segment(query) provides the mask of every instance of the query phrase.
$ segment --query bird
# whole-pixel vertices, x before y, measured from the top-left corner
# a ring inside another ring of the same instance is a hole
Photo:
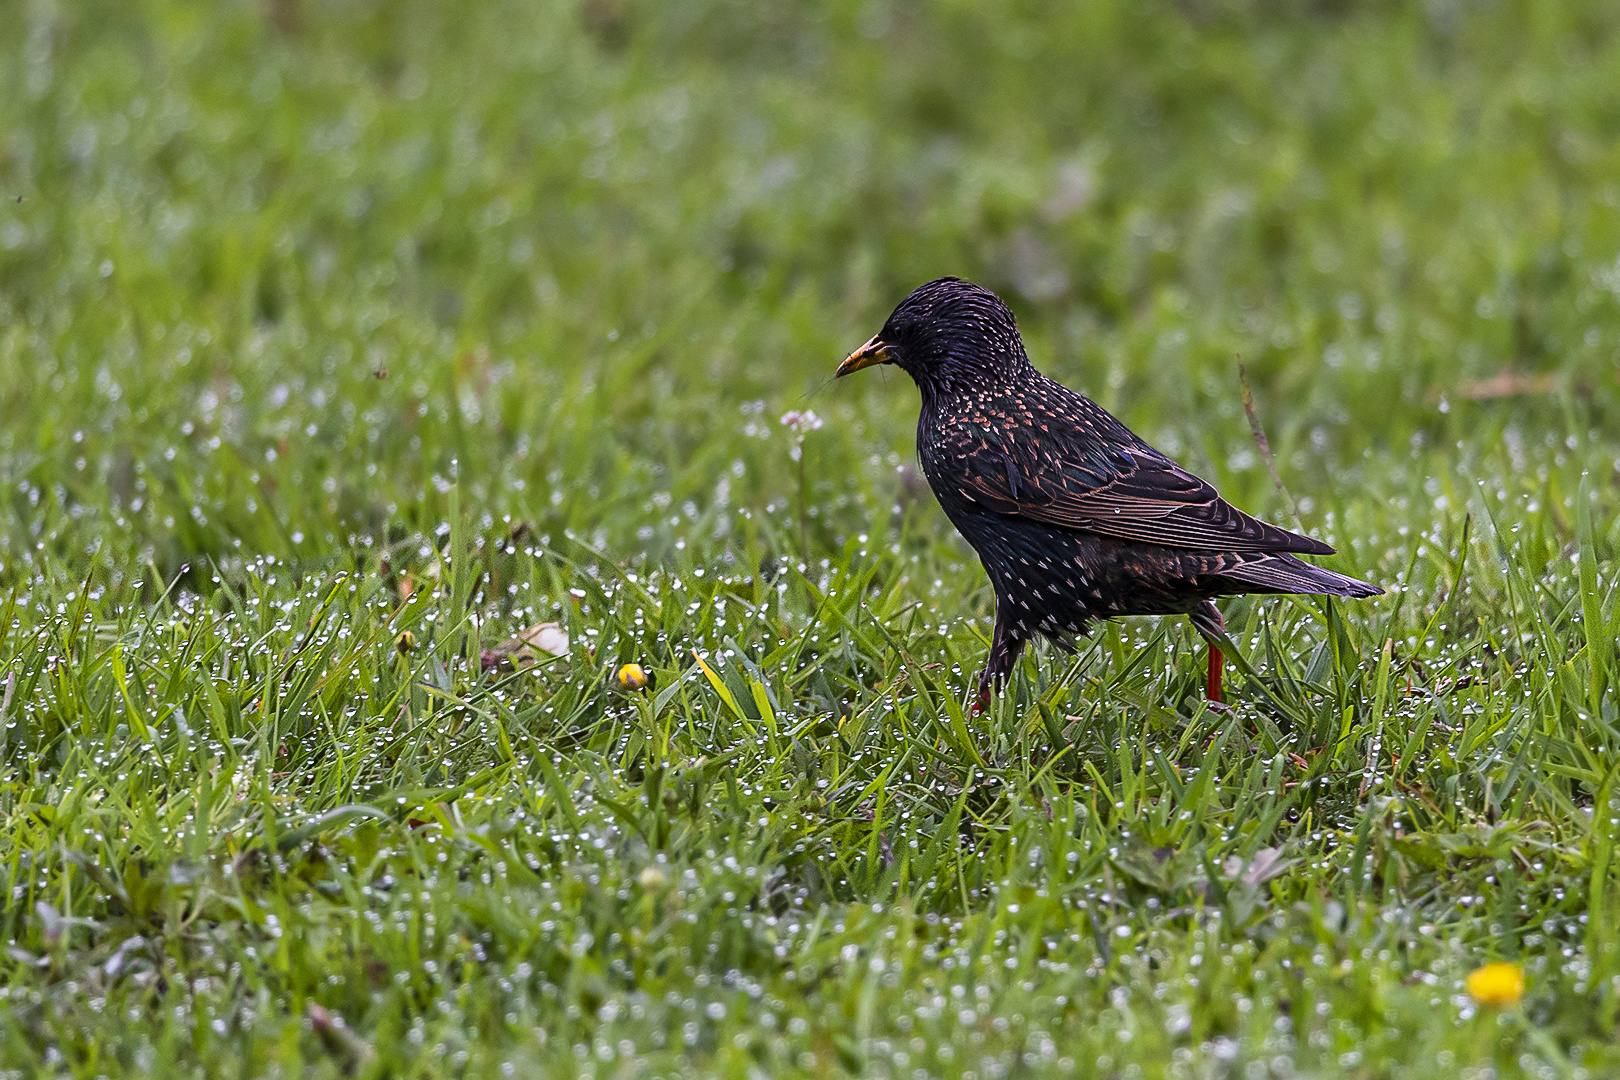
[[[1099,621],[1124,616],[1185,614],[1209,644],[1205,697],[1222,701],[1224,619],[1213,600],[1239,594],[1312,594],[1366,599],[1384,592],[1375,585],[1305,562],[1297,556],[1332,556],[1334,548],[1313,538],[1258,520],[1223,500],[1212,486],[1145,442],[1088,397],[1038,372],[1028,357],[1013,314],[995,293],[956,277],[942,277],[917,287],[894,310],[880,331],[837,366],[835,379],[882,363],[897,366],[914,379],[922,398],[916,440],[921,469],[945,514],[980,557],[995,595],[995,625],[974,708],[981,712],[1003,690],[1026,643],[1039,635],[1067,652]]]

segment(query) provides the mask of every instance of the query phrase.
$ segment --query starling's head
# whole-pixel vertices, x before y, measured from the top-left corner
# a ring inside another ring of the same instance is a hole
[[[893,363],[906,371],[924,388],[954,381],[982,382],[1029,366],[1012,313],[993,292],[956,278],[939,278],[917,288],[895,309],[880,332],[838,366],[836,378],[879,363]]]

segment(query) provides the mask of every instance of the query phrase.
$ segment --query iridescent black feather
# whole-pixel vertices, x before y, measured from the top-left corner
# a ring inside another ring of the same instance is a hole
[[[922,395],[917,441],[922,470],[950,520],[980,555],[996,595],[996,624],[991,652],[980,680],[981,698],[1004,684],[1025,643],[1038,633],[1064,646],[1099,619],[1130,615],[1188,614],[1206,638],[1220,632],[1221,620],[1211,598],[1242,593],[1313,593],[1367,598],[1382,589],[1301,561],[1295,554],[1332,555],[1326,544],[1254,519],[1221,499],[1212,487],[1136,437],[1122,423],[1084,396],[1038,373],[1027,357],[1012,314],[994,293],[958,279],[944,277],[918,288],[899,305],[878,335],[840,369],[840,374],[879,362],[895,363],[913,377]]]

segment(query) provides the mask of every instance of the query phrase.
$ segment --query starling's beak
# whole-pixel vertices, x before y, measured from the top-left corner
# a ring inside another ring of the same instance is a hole
[[[879,364],[893,361],[887,344],[881,341],[879,336],[875,336],[848,357],[840,364],[835,373],[835,378],[842,377],[856,371]]]

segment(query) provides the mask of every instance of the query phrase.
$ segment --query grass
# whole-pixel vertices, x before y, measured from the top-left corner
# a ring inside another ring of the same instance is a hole
[[[138,3],[0,6],[0,874],[0,1070],[7,1076],[611,1076],[1598,1077],[1620,1070],[1620,908],[1615,865],[1620,535],[1620,19],[1601,5],[1396,3],[570,4]],[[1289,521],[1245,422],[1239,356],[1302,523],[1390,593],[1372,603],[1231,600],[1224,610],[1243,663],[1225,714],[1199,703],[1200,646],[1183,620],[1136,620],[1099,630],[1079,656],[1032,655],[992,712],[964,711],[991,623],[985,578],[910,466],[915,391],[880,372],[828,386],[830,370],[916,282],[951,271],[996,287],[1014,306],[1037,364],[1089,393],[1250,510]],[[1477,1005],[1463,979],[1495,960],[1521,964],[1529,984],[1520,1005]],[[551,620],[571,638],[566,655],[489,666],[513,634]],[[644,693],[614,688],[624,661],[654,673]],[[809,408],[825,423],[793,433],[777,418]]]

